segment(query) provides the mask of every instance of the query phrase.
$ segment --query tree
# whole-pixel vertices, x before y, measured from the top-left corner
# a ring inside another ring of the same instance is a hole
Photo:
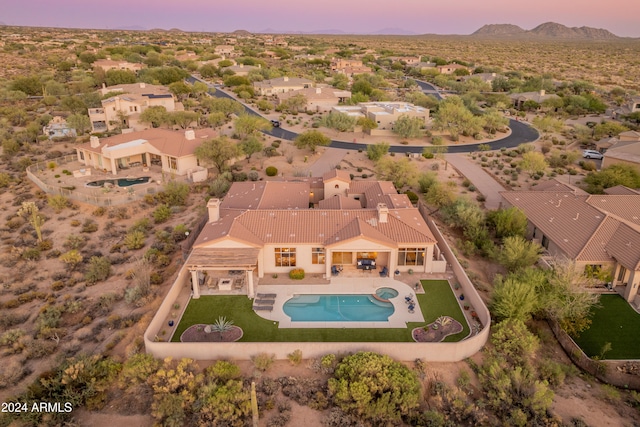
[[[124,84],[131,84],[136,83],[137,76],[133,71],[125,70],[119,70],[115,69],[106,71],[105,76],[107,86],[121,85]]]
[[[564,127],[564,122],[561,120],[553,117],[547,116],[541,117],[535,117],[532,122],[534,126],[544,133],[553,132],[560,132]]]
[[[208,383],[199,388],[198,395],[198,399],[195,404],[195,411],[198,415],[199,425],[209,425],[240,426],[245,425],[251,412],[251,402],[250,393],[244,385],[242,380],[229,380],[225,382],[216,381]]]
[[[524,237],[525,235],[528,221],[526,216],[522,210],[517,207],[513,206],[505,209],[499,209],[488,213],[487,218],[488,222],[494,227],[496,238],[502,238],[512,236],[519,236]]]
[[[215,112],[208,114],[206,117],[207,124],[212,127],[217,128],[215,127],[220,127],[225,124],[228,120],[227,116],[224,113],[220,112]]]
[[[306,97],[302,94],[297,94],[290,97],[284,101],[279,105],[280,110],[287,111],[291,113],[295,114],[306,107],[308,101]]]
[[[214,65],[210,64],[203,64],[199,71],[202,77],[207,78],[212,78],[217,76],[217,69]]]
[[[178,98],[178,100],[183,100],[189,96],[192,92],[192,87],[183,81],[177,81],[170,84],[169,87],[170,92]]]
[[[245,155],[248,161],[252,155],[259,152],[263,150],[264,147],[262,141],[255,135],[251,135],[240,142],[239,147]]]
[[[31,96],[38,96],[43,94],[43,85],[39,77],[35,76],[29,76],[27,77],[19,77],[13,80],[9,86],[11,90],[23,92],[25,94]]]
[[[369,144],[367,147],[367,157],[371,160],[375,162],[379,160],[388,153],[390,146],[389,144],[384,142],[373,144]]]
[[[88,105],[84,102],[82,98],[74,95],[75,96],[67,96],[63,97],[60,104],[63,109],[69,111],[73,114],[87,114]]]
[[[245,111],[244,106],[238,102],[232,99],[224,98],[206,98],[201,102],[202,106],[208,109],[211,113],[218,112],[222,113],[227,117],[233,114],[239,115]]]
[[[491,134],[497,133],[496,131],[505,129],[508,125],[508,119],[502,115],[499,111],[495,110],[491,110],[482,116],[482,120],[484,121],[484,128]]]
[[[594,138],[597,140],[606,137],[611,137],[619,135],[621,133],[629,130],[627,127],[619,123],[613,122],[606,122],[602,123],[599,123],[594,127],[593,132]]]
[[[190,127],[193,122],[198,122],[199,118],[199,113],[192,111],[175,111],[167,113],[168,122],[173,125],[177,125],[182,129],[186,129]]]
[[[21,207],[18,211],[18,215],[27,218],[27,220],[33,227],[36,232],[38,242],[43,242],[41,227],[45,223],[44,217],[39,214],[39,209],[37,205],[33,202],[23,202]]]
[[[294,143],[296,147],[300,149],[307,148],[315,153],[317,146],[328,146],[331,142],[330,138],[329,138],[318,130],[309,130],[300,134],[295,138]]]
[[[460,97],[456,96],[451,96],[440,102],[437,113],[434,120],[434,129],[447,131],[450,135],[453,141],[457,141],[461,133],[469,130],[469,123],[474,123],[474,116],[467,108]]]
[[[527,241],[523,236],[508,236],[503,239],[503,245],[499,254],[498,255],[499,262],[510,271],[514,271],[533,265],[539,258],[542,248],[538,243],[531,241]]]
[[[533,315],[537,313],[540,309],[540,291],[541,287],[547,280],[545,273],[541,270],[533,268],[529,268],[513,274],[510,274],[505,278],[499,275],[495,278],[491,304],[491,313],[498,321],[503,320],[515,320],[523,322],[529,321]]]
[[[382,157],[376,164],[377,173],[380,179],[393,182],[394,186],[399,189],[404,187],[413,185],[417,179],[418,173],[415,164],[411,162],[409,158],[405,157],[395,160],[391,157]]]
[[[384,356],[369,352],[360,352],[353,355],[347,356],[338,364],[335,370],[334,377],[329,379],[328,384],[329,392],[335,403],[344,411],[354,415],[374,425],[393,425],[400,424],[403,416],[418,408],[419,404],[421,386],[415,374],[404,365],[393,360],[388,356]]]
[[[164,124],[169,122],[169,116],[165,107],[161,106],[151,106],[147,108],[140,114],[139,119],[141,122],[150,124],[153,128],[157,128]]]
[[[234,124],[236,133],[240,138],[240,139],[244,139],[258,131],[270,131],[272,127],[271,123],[267,120],[259,116],[254,115],[250,114],[242,114],[235,120]]]
[[[544,172],[547,167],[547,163],[543,154],[539,152],[531,151],[532,152],[527,152],[522,155],[522,159],[520,163],[520,166],[523,170],[533,174],[537,173]]]
[[[586,191],[592,194],[602,194],[605,189],[619,185],[623,185],[630,188],[640,188],[640,174],[634,166],[622,164],[615,164],[604,168],[597,172],[591,172],[582,180],[586,186]]]
[[[422,128],[424,125],[424,120],[419,117],[412,117],[406,114],[402,114],[396,121],[393,126],[393,131],[401,137],[404,138],[419,138],[422,134]]]
[[[372,119],[367,117],[359,117],[357,120],[356,125],[361,126],[362,131],[364,137],[365,133],[370,133],[371,130],[375,129],[379,126],[378,125],[375,120]]]
[[[354,127],[356,122],[356,118],[343,113],[333,111],[328,114],[322,117],[320,124],[325,127],[335,130],[339,132],[351,131]]]
[[[87,115],[83,114],[73,114],[67,117],[67,124],[76,130],[77,135],[83,135],[86,131],[90,129],[91,125],[90,119]]]
[[[226,163],[240,154],[240,149],[233,141],[224,136],[220,136],[222,137],[210,139],[205,141],[194,151],[197,158],[203,161],[212,163],[220,174],[226,170]]]

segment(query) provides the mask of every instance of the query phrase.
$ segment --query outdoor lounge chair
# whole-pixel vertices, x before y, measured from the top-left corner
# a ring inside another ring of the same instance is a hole
[[[339,274],[339,270],[338,270],[337,266],[333,265],[331,268],[331,271],[333,276],[337,276]]]
[[[273,310],[273,306],[253,306],[253,310],[256,311],[271,311]]]
[[[257,296],[259,298],[275,298],[276,296],[276,294],[274,293],[258,293]]]
[[[388,269],[385,265],[379,273],[380,277],[387,277],[388,275]]]

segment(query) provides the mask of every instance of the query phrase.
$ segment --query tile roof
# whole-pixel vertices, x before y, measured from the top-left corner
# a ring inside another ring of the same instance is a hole
[[[309,206],[309,183],[305,182],[277,181],[269,181],[265,182],[237,182],[232,186],[221,204],[221,209],[307,209]]]
[[[572,192],[578,195],[587,195],[588,193],[583,190],[579,188],[563,182],[553,177],[553,179],[539,183],[539,184],[531,188],[532,191],[547,191]]]
[[[324,182],[328,182],[337,179],[342,181],[349,182],[351,181],[350,175],[348,172],[338,169],[331,169],[330,171],[326,172],[322,175],[322,178]]]
[[[622,185],[619,185],[605,189],[604,190],[605,194],[610,195],[640,195],[640,191],[638,190],[629,188]]]
[[[596,231],[576,258],[579,261],[592,261],[596,262],[606,260],[610,260],[611,256],[606,252],[606,246],[620,225],[620,222],[613,218],[607,216],[601,223]]]
[[[609,254],[614,257],[617,261],[628,269],[633,270],[640,270],[640,234],[625,224],[621,224],[618,228],[613,236],[607,244],[606,249]]]
[[[590,205],[604,213],[609,214],[626,223],[640,231],[640,198],[636,195],[592,195],[587,198],[586,202]]]
[[[101,138],[99,146],[94,148],[92,147],[90,141],[79,146],[79,148],[89,151],[100,153],[106,147],[113,149],[121,145],[130,143],[137,140],[145,141],[157,149],[160,153],[174,157],[182,157],[194,154],[196,148],[206,139],[212,138],[218,135],[217,131],[210,128],[205,129],[194,130],[195,139],[187,139],[184,131],[175,131],[167,129],[156,128],[112,136],[107,138]]]
[[[335,195],[335,196],[319,201],[319,209],[357,209],[362,208],[360,200],[358,200],[340,195]]]
[[[529,220],[547,236],[570,258],[576,258],[599,227],[605,216],[602,212],[586,203],[587,196],[577,196],[567,192],[520,191],[516,192],[501,192],[501,194],[509,203],[522,209]]]

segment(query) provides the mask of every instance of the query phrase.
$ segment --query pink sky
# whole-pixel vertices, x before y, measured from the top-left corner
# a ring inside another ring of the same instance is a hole
[[[139,26],[146,29],[157,28],[178,28],[191,31],[218,31],[227,32],[242,29],[256,32],[267,29],[279,31],[309,31],[335,29],[354,33],[373,32],[385,28],[399,28],[416,33],[457,34],[469,34],[485,24],[496,23],[512,23],[529,30],[544,22],[553,21],[569,26],[587,26],[607,29],[619,36],[640,37],[637,0],[583,0],[579,3],[554,0],[538,0],[534,2],[507,0],[464,0],[433,2],[426,0],[397,0],[393,1],[375,0],[324,0],[316,2],[305,0],[179,0],[111,0],[100,2],[93,0],[4,0],[0,12],[0,21],[8,25],[48,26],[90,28],[113,28]]]

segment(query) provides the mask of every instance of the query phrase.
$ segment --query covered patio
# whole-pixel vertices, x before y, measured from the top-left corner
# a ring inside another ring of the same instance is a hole
[[[257,268],[258,248],[237,248],[232,250],[219,248],[195,248],[184,265],[191,273],[192,298],[199,299],[202,293],[213,295],[238,293],[246,287],[246,294],[249,298],[253,298],[255,293],[253,276],[253,272]]]

